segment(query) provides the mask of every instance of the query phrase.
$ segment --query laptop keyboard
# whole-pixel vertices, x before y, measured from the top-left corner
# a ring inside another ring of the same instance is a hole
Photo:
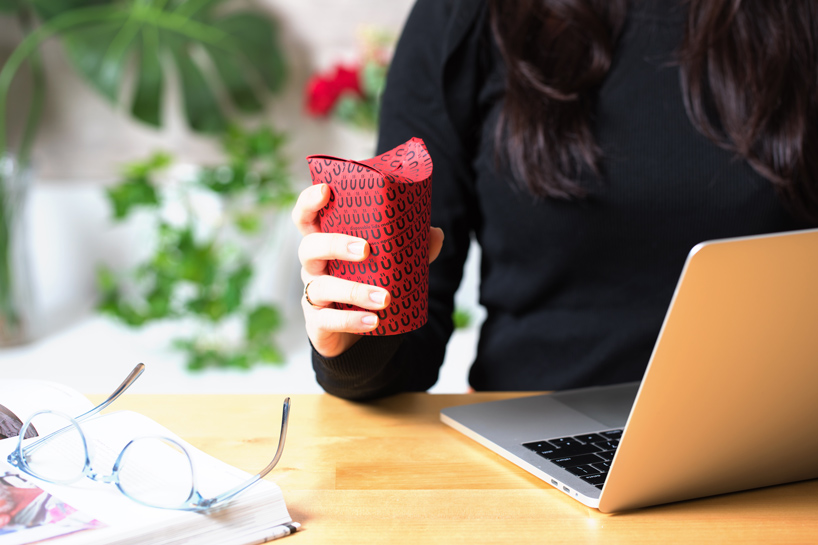
[[[523,446],[533,451],[552,462],[600,489],[602,488],[621,436],[623,429],[615,429],[594,433],[524,443]]]

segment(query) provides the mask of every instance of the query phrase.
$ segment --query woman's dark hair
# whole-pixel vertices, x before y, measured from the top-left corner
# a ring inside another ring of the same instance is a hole
[[[804,216],[818,217],[818,4],[813,0],[688,0],[687,22],[678,57],[685,106],[692,124],[711,140],[743,157],[757,172],[772,182],[791,206]],[[601,152],[594,139],[592,118],[598,90],[610,67],[613,51],[626,17],[629,0],[490,0],[492,31],[508,69],[506,98],[495,133],[496,148],[515,176],[533,195],[568,199],[586,195],[577,174],[585,168],[597,173]]]

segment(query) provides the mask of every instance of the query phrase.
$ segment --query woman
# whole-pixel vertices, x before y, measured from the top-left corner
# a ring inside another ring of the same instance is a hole
[[[374,311],[388,305],[389,294],[375,287],[351,284],[326,276],[326,259],[362,260],[369,251],[363,240],[317,233],[316,213],[329,199],[326,186],[313,186],[302,193],[292,214],[304,237],[299,250],[306,293],[303,304],[318,382],[330,393],[356,400],[430,388],[436,380],[452,325],[453,300],[472,235],[482,248],[480,299],[487,312],[469,381],[476,390],[551,390],[638,380],[644,370],[687,253],[702,240],[818,226],[818,9],[812,0],[631,0],[419,0],[410,16],[392,63],[383,104],[379,149],[384,152],[414,136],[424,139],[434,163],[432,224],[431,255],[439,255],[430,269],[430,319],[425,327],[403,336],[377,337],[355,335],[375,327],[376,314],[342,312],[331,307],[334,302],[350,302]]]

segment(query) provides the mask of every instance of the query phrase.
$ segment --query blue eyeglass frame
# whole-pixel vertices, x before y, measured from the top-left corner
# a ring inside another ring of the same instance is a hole
[[[26,430],[35,416],[49,413],[59,415],[67,419],[79,432],[85,454],[83,471],[75,478],[65,481],[56,481],[42,477],[32,470],[27,461],[27,456],[51,439],[69,430],[68,426],[23,445],[23,433],[19,434],[17,448],[8,455],[7,460],[11,465],[38,479],[56,484],[70,484],[86,477],[98,482],[115,484],[121,493],[133,501],[150,507],[174,510],[193,511],[208,511],[231,499],[265,477],[278,463],[282,454],[287,432],[290,406],[290,397],[284,399],[281,427],[277,448],[273,458],[267,466],[254,476],[239,485],[211,498],[204,498],[197,488],[195,469],[190,454],[182,444],[170,437],[152,436],[174,444],[186,457],[191,469],[191,489],[188,497],[180,506],[170,507],[147,503],[132,496],[122,487],[119,476],[124,455],[132,444],[145,437],[136,438],[128,442],[119,454],[109,475],[100,475],[92,469],[86,437],[79,423],[88,420],[106,408],[128,389],[131,385],[144,371],[145,367],[144,363],[139,363],[113,393],[99,405],[77,417],[72,417],[56,411],[48,410],[39,411],[28,418],[21,430]]]

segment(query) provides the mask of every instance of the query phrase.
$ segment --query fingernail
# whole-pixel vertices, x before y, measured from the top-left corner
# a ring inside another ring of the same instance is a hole
[[[352,255],[360,256],[364,255],[365,243],[363,242],[353,242],[348,245],[348,250]]]
[[[385,303],[386,295],[384,292],[378,291],[373,291],[369,293],[369,297],[371,301],[377,304],[382,305]]]
[[[377,316],[368,314],[362,317],[361,320],[362,323],[367,326],[371,326],[377,324],[378,319]]]
[[[317,203],[318,202],[322,201],[325,195],[327,190],[327,186],[324,184],[320,184],[319,187],[318,195],[316,199]]]

